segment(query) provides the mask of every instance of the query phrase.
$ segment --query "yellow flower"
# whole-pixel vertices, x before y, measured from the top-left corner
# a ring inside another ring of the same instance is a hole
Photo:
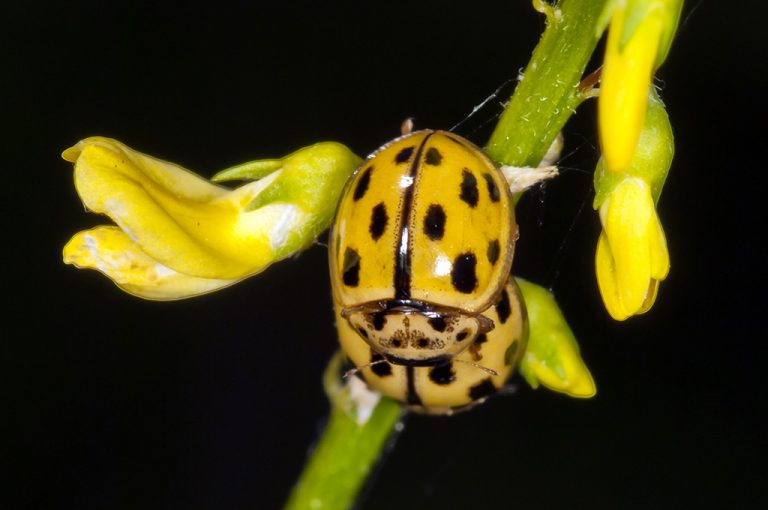
[[[602,152],[607,169],[614,172],[622,171],[631,163],[644,122],[648,95],[653,73],[665,59],[678,22],[683,0],[615,0],[608,4],[606,15],[610,16],[610,25],[606,46],[598,104],[598,120]]]
[[[259,178],[232,191],[202,178],[177,165],[142,154],[115,140],[93,136],[62,153],[65,160],[75,163],[75,185],[84,205],[91,211],[108,215],[118,226],[104,226],[77,233],[64,248],[64,261],[82,268],[98,269],[124,290],[143,298],[160,300],[185,298],[222,288],[263,270],[271,264],[307,247],[328,225],[345,182],[360,160],[344,146],[331,142],[313,145],[281,159],[254,163],[224,174],[223,178]]]
[[[660,282],[669,272],[669,258],[664,232],[657,215],[655,207],[667,176],[674,153],[673,135],[667,114],[660,99],[653,91],[647,98],[648,110],[635,155],[623,172],[608,172],[604,158],[599,161],[595,174],[595,195],[594,207],[599,210],[603,230],[598,241],[596,256],[596,271],[600,291],[607,310],[614,319],[623,320],[633,315],[644,313],[653,305]]]
[[[657,216],[649,186],[641,179],[629,176],[617,186],[600,208],[600,217],[604,229],[599,238],[596,255],[596,268],[598,284],[607,310],[615,320],[624,320],[630,316],[643,313],[650,309],[655,300],[659,282],[667,276],[670,264],[664,232]]]

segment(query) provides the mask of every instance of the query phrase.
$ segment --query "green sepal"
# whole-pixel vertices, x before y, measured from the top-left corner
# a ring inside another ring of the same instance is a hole
[[[335,142],[323,142],[299,150],[279,161],[281,174],[245,208],[250,211],[270,203],[279,201],[297,203],[307,208],[327,207],[335,211],[338,200],[345,183],[362,160],[345,146]]]
[[[529,331],[527,346],[520,365],[520,372],[531,387],[536,388],[541,384],[550,389],[576,398],[591,398],[596,392],[595,382],[581,356],[578,344],[553,295],[545,288],[522,279],[515,278],[522,293],[528,313]]]
[[[215,174],[211,179],[214,182],[224,182],[236,180],[244,180],[244,181],[261,179],[279,169],[282,165],[283,159],[266,159],[248,162],[230,167]]]
[[[647,111],[644,126],[641,132],[637,147],[632,160],[626,171],[622,172],[611,172],[606,169],[602,158],[598,161],[594,177],[595,197],[593,203],[593,208],[598,209],[608,197],[618,184],[628,177],[638,177],[650,185],[654,203],[658,201],[669,171],[674,154],[674,138],[671,125],[663,103],[653,87],[649,94]]]
[[[218,181],[237,180],[254,180],[269,176],[273,180],[248,203],[244,210],[251,211],[276,203],[290,204],[298,207],[305,216],[299,227],[295,228],[286,234],[286,239],[276,250],[275,256],[279,258],[304,248],[308,245],[330,225],[341,194],[347,181],[362,160],[344,145],[334,142],[322,142],[298,150],[283,158],[253,161],[232,167],[216,174],[213,179]]]
[[[599,39],[608,27],[615,9],[619,6],[620,0],[608,0],[604,6],[602,11],[596,20],[595,31],[595,37]]]
[[[663,64],[667,57],[677,30],[683,6],[683,0],[669,0],[667,3],[668,5],[665,11],[665,24],[661,35],[661,39],[659,49],[655,66],[657,69]]]

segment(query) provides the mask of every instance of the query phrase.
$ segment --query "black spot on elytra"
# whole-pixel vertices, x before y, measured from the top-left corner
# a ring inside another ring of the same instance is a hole
[[[456,342],[460,342],[466,339],[468,336],[470,332],[469,330],[465,329],[458,333],[456,337]]]
[[[392,375],[392,368],[390,363],[385,361],[382,355],[372,351],[371,359],[371,363],[377,362],[369,368],[376,376],[383,377]]]
[[[475,362],[482,360],[483,356],[480,352],[483,343],[487,342],[487,338],[486,334],[482,334],[477,337],[469,348],[468,351],[471,356]]]
[[[489,261],[492,265],[496,263],[499,257],[500,253],[500,245],[498,240],[493,240],[489,242],[487,250],[487,257]]]
[[[474,253],[468,252],[457,256],[454,260],[451,272],[451,279],[453,287],[460,292],[465,293],[470,293],[477,287],[477,279],[475,270],[477,261]]]
[[[460,196],[461,200],[467,203],[470,207],[474,208],[478,204],[479,195],[477,185],[477,181],[474,175],[469,170],[465,169],[463,171],[463,179],[460,188],[461,189]]]
[[[511,310],[509,298],[507,291],[503,289],[501,296],[499,300],[495,306],[497,313],[502,324],[505,323],[511,314]]]
[[[496,392],[497,389],[489,377],[483,380],[479,383],[469,388],[469,396],[473,401],[481,399],[489,396]]]
[[[441,332],[445,331],[447,325],[445,320],[442,316],[438,316],[428,320],[428,322],[432,328],[436,331]]]
[[[441,206],[436,204],[431,204],[424,218],[424,230],[426,235],[432,240],[441,240],[444,234],[446,218],[445,212]]]
[[[402,346],[402,342],[401,340],[396,338],[397,339],[392,339],[391,343],[392,347],[399,348]]]
[[[423,349],[428,347],[430,343],[428,339],[423,337],[416,340],[416,347],[419,348]]]
[[[374,327],[377,331],[381,331],[386,323],[387,319],[383,313],[375,313],[373,316],[372,322]]]
[[[432,147],[427,150],[425,157],[425,162],[430,165],[436,166],[441,164],[442,159],[442,155],[436,148]]]
[[[450,362],[445,364],[439,365],[431,369],[429,373],[429,377],[435,384],[442,385],[447,385],[451,383],[456,379],[456,375],[453,370],[452,363]]]
[[[366,168],[357,183],[353,195],[353,200],[356,201],[360,200],[366,193],[370,183],[371,173],[373,169],[373,166],[369,166],[371,167]]]
[[[515,339],[511,345],[506,349],[504,356],[505,365],[509,366],[512,364],[512,360],[514,359],[518,349],[519,342]]]
[[[360,259],[359,254],[353,249],[347,247],[344,254],[343,266],[343,281],[345,285],[352,287],[356,287],[359,283]]]
[[[500,198],[499,190],[493,178],[490,174],[487,173],[483,175],[486,181],[489,195],[491,202],[498,202]]]
[[[362,327],[361,327],[357,329],[358,333],[364,338],[367,339],[369,338],[367,330],[366,330]]]
[[[396,155],[395,160],[396,163],[399,164],[407,162],[410,158],[413,152],[414,148],[415,147],[411,146],[403,149]]]
[[[382,202],[375,206],[372,211],[369,229],[371,235],[374,241],[379,239],[384,232],[388,222],[388,217],[384,203]]]

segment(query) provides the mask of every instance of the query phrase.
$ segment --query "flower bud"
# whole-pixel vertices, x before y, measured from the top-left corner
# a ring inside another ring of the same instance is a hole
[[[653,74],[666,58],[677,26],[682,6],[682,0],[615,0],[607,5],[604,17],[610,18],[610,23],[603,66],[598,107],[598,120],[602,152],[607,170],[614,172],[623,171],[632,160],[644,122],[648,95]]]
[[[579,398],[588,398],[594,396],[596,389],[594,381],[587,367],[581,357],[579,347],[573,334],[561,312],[553,296],[544,288],[517,277],[517,282],[524,298],[529,320],[529,332],[526,350],[521,361],[520,372],[529,384],[535,389],[541,384],[552,390]]]

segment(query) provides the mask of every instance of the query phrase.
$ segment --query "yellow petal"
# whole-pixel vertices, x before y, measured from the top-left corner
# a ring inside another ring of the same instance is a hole
[[[596,273],[599,290],[603,300],[606,309],[614,320],[621,321],[626,319],[633,314],[627,311],[624,307],[618,292],[615,274],[615,267],[613,258],[607,238],[603,231],[599,236],[595,258],[596,264]]]
[[[614,319],[623,320],[632,315],[644,313],[652,307],[656,297],[659,282],[667,276],[669,269],[669,258],[664,233],[653,204],[650,188],[642,179],[629,177],[618,184],[599,210],[604,229],[599,239],[595,259],[598,285],[607,310]]]
[[[159,300],[173,300],[203,294],[217,290],[237,282],[239,280],[207,279],[181,274],[151,258],[119,228],[111,226],[102,226],[86,231],[79,232],[68,242],[63,251],[64,262],[78,267],[98,270],[110,278],[121,288],[127,292],[146,299]]]
[[[655,216],[655,210],[649,187],[641,179],[628,178],[618,185],[601,209],[601,214],[605,209],[603,225],[614,263],[614,272],[618,294],[626,311],[638,310],[644,301],[651,276],[651,261],[650,246],[651,218]]]
[[[670,269],[670,260],[664,231],[658,216],[655,211],[651,219],[652,223],[649,234],[649,243],[651,266],[651,276],[656,280],[664,280],[668,274]]]
[[[645,300],[636,314],[642,314],[650,310],[655,302],[660,282],[665,279],[669,272],[670,264],[665,235],[661,224],[656,214],[654,214],[651,221],[649,236],[649,241],[650,259],[651,265],[650,269],[651,277]]]
[[[148,156],[133,150],[116,140],[94,137],[82,141],[62,154],[64,158],[75,163],[75,181],[78,192],[87,208],[95,212],[107,214],[152,259],[183,274],[204,278],[235,279],[260,271],[274,260],[273,248],[285,231],[303,219],[303,211],[294,205],[283,203],[270,204],[256,211],[244,213],[245,206],[280,174],[279,170],[270,176],[233,191],[217,186],[177,165]]]
[[[629,166],[635,151],[644,122],[651,79],[660,44],[663,22],[658,10],[654,10],[643,20],[623,47],[620,42],[624,26],[625,9],[619,7],[614,13],[609,30],[603,67],[598,104],[598,120],[602,152],[608,170],[614,172],[623,171]]]

